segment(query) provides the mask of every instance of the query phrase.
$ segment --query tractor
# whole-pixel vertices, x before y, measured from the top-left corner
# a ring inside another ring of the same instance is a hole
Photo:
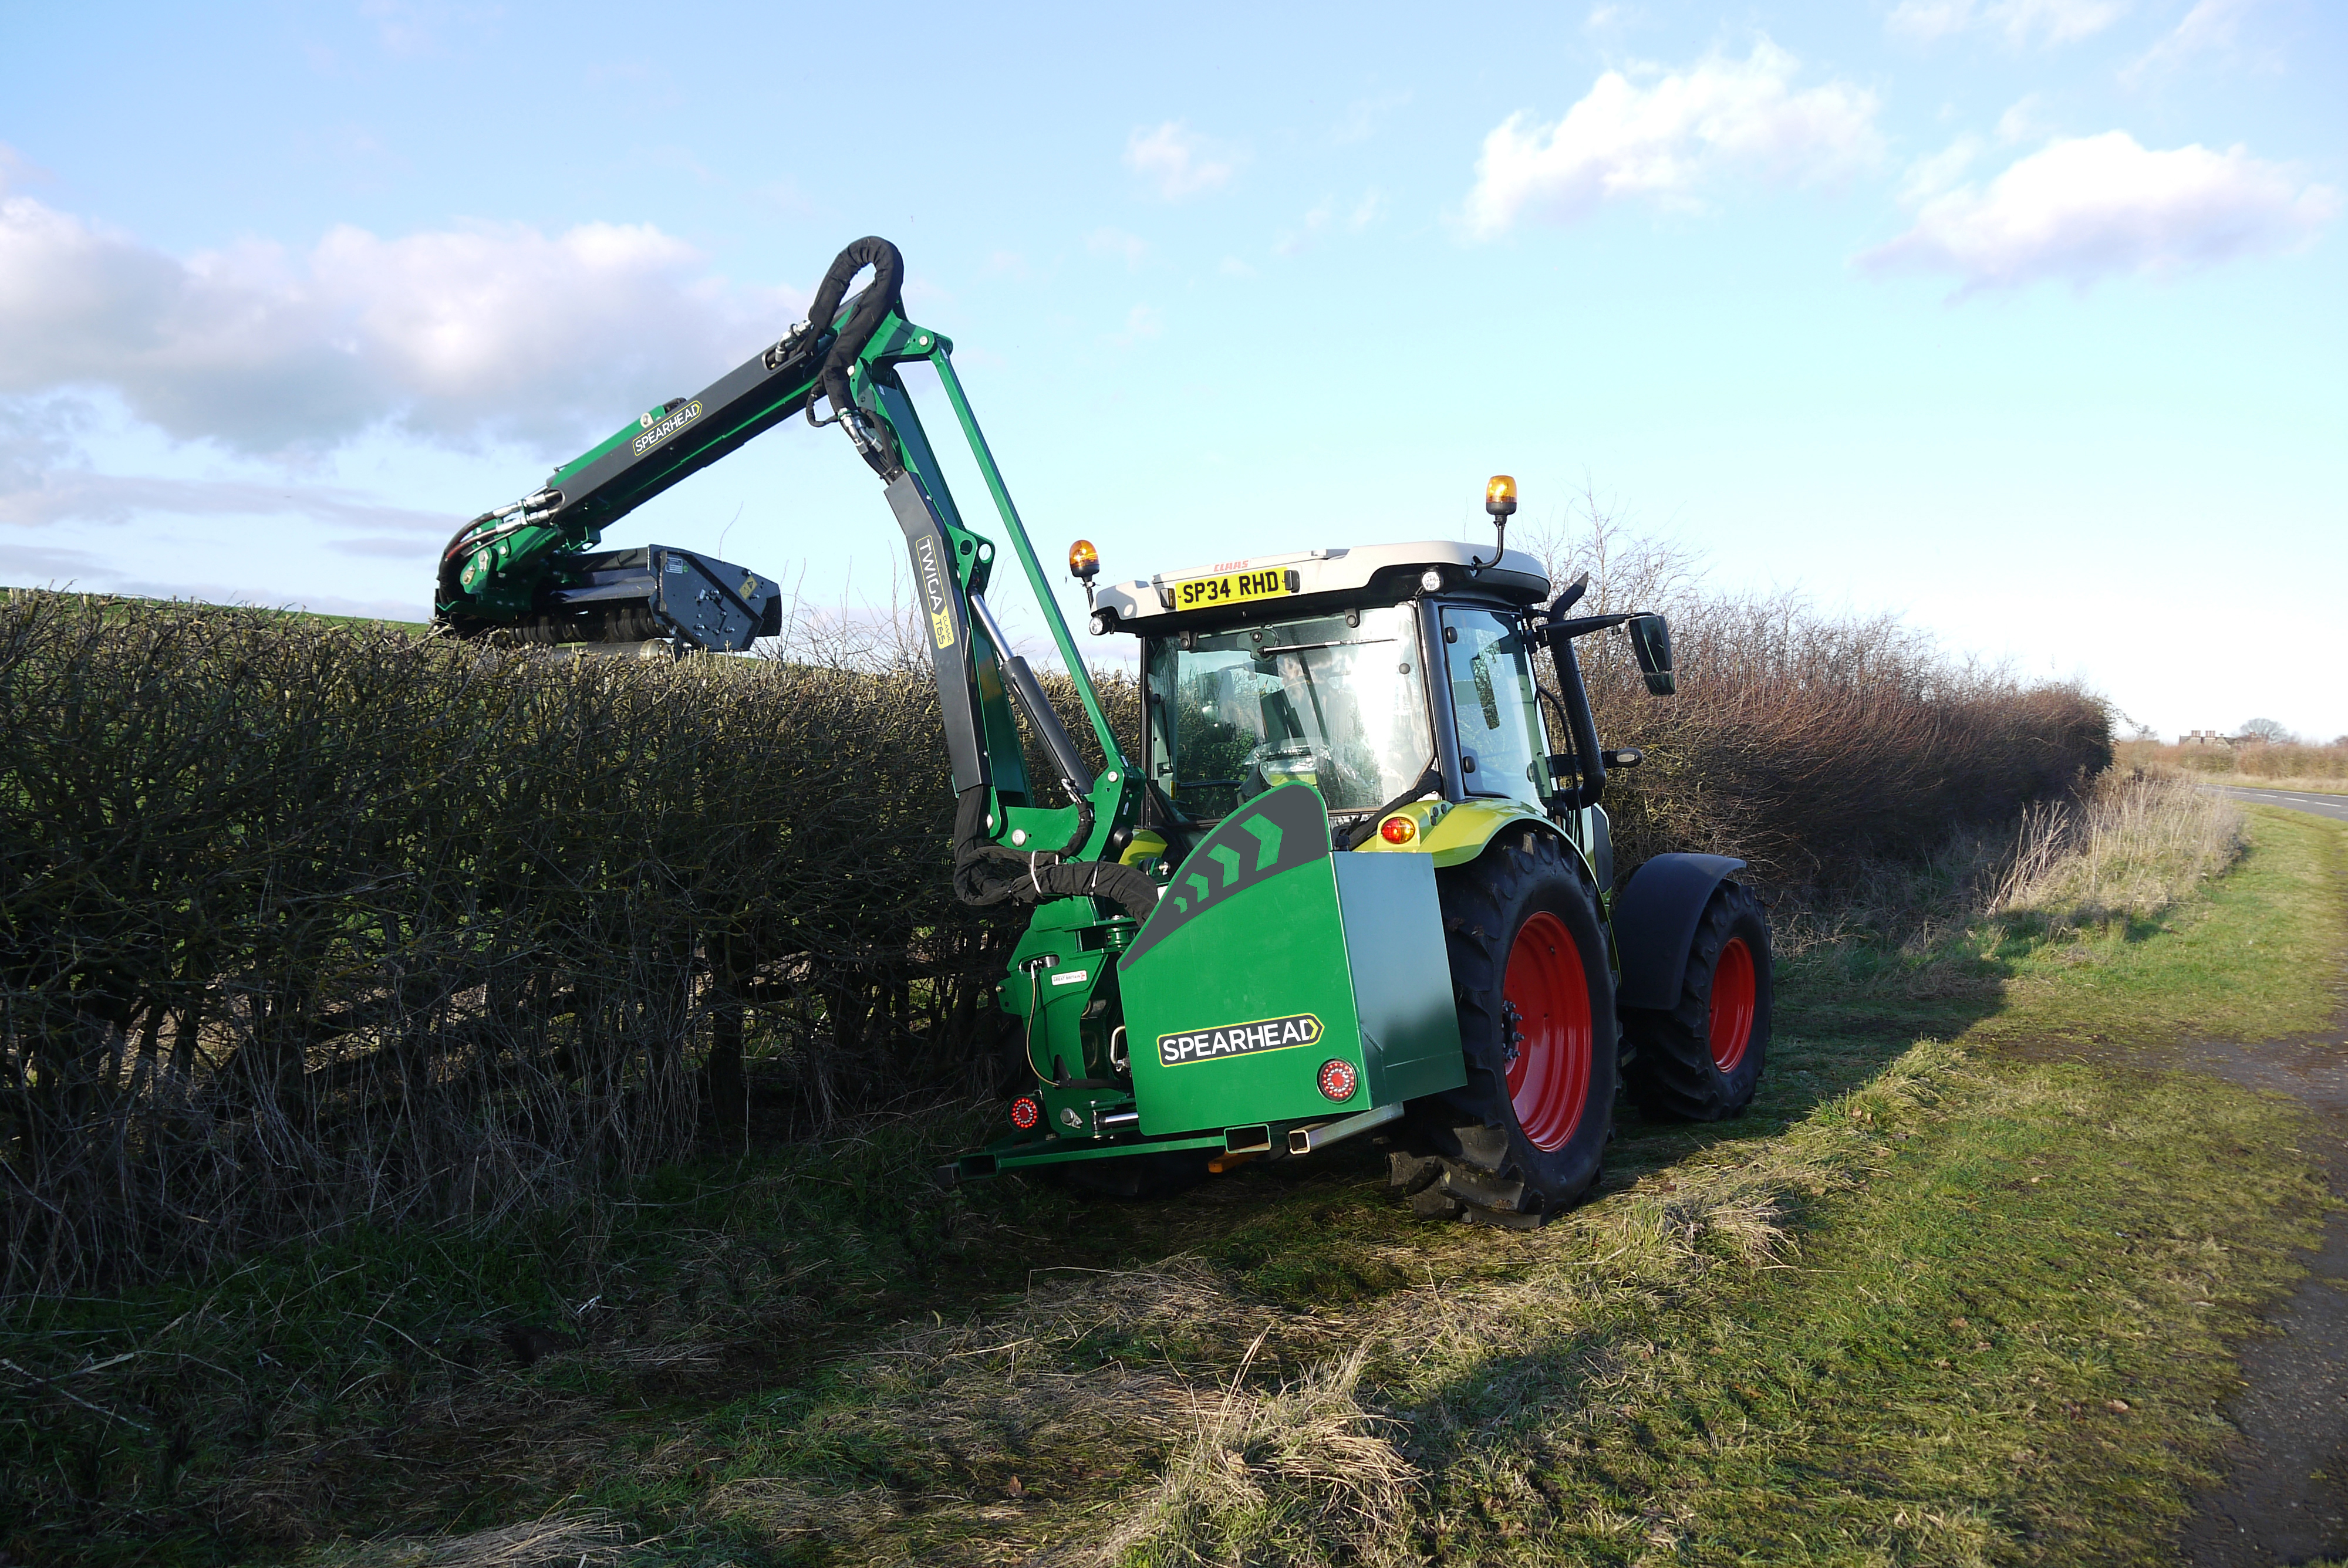
[[[1387,1146],[1391,1181],[1420,1215],[1535,1227],[1595,1191],[1622,1091],[1650,1114],[1706,1122],[1740,1114],[1756,1092],[1771,1030],[1771,948],[1764,907],[1726,856],[1656,854],[1618,886],[1604,789],[1642,753],[1600,743],[1575,643],[1619,629],[1653,694],[1675,690],[1669,628],[1654,612],[1574,615],[1587,577],[1554,591],[1540,561],[1505,547],[1515,480],[1489,480],[1490,548],[1442,541],[1300,549],[1108,583],[1087,540],[1068,553],[1097,636],[1137,639],[1140,733],[1116,734],[953,365],[951,341],[902,315],[898,249],[869,237],[839,253],[802,323],[697,395],[657,404],[520,500],[468,521],[443,552],[435,628],[455,637],[741,653],[780,629],[773,579],[682,548],[598,550],[602,530],[643,502],[794,414],[840,429],[878,478],[908,549],[957,799],[950,847],[953,894],[974,907],[1031,907],[995,995],[1022,1066],[1003,1137],[941,1171],[950,1183],[1047,1168],[1081,1188],[1129,1197],[1167,1194],[1249,1161],[1296,1159],[1366,1133]],[[1092,768],[995,614],[997,545],[961,514],[899,368],[930,366],[958,424],[1104,763]]]

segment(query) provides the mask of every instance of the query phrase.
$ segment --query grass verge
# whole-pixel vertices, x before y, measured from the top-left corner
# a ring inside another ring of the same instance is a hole
[[[1531,1235],[1413,1225],[1383,1195],[1370,1150],[1240,1172],[1177,1204],[1103,1209],[1014,1180],[943,1195],[918,1185],[921,1165],[972,1132],[950,1120],[880,1122],[854,1140],[665,1173],[623,1206],[576,1211],[491,1238],[377,1235],[9,1328],[10,1416],[0,1430],[7,1550],[26,1561],[500,1562],[541,1538],[590,1559],[750,1563],[1014,1561],[1036,1553],[1131,1562],[2154,1563],[2227,1433],[2217,1404],[2235,1385],[2230,1345],[2294,1276],[2326,1202],[2294,1107],[2164,1066],[2164,1040],[2282,1034],[2321,1026],[2338,1003],[2344,834],[2308,817],[2255,811],[2245,858],[2199,892],[2091,920],[2018,906],[1909,950],[1824,943],[1784,967],[1780,1036],[1764,1099],[1743,1122],[1703,1129],[1626,1120],[1602,1199]]]

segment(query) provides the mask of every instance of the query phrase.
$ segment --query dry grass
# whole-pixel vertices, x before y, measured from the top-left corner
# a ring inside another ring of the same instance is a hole
[[[611,1568],[629,1556],[630,1532],[602,1511],[554,1512],[542,1518],[492,1529],[427,1538],[336,1543],[318,1555],[318,1568]]]
[[[1400,1528],[1418,1471],[1395,1446],[1404,1423],[1365,1409],[1358,1396],[1373,1347],[1369,1340],[1269,1392],[1245,1387],[1262,1337],[1218,1394],[1194,1399],[1193,1430],[1169,1457],[1161,1481],[1128,1521],[1101,1545],[1103,1562],[1206,1564],[1272,1557],[1290,1563],[1380,1563],[1409,1560]]]
[[[1921,860],[1862,862],[1831,893],[1788,896],[1773,911],[1773,941],[1781,965],[1838,992],[1846,1003],[1866,999],[1991,1001],[2005,994],[2013,946],[2092,934],[2115,926],[2148,927],[2236,864],[2245,848],[2242,814],[2233,803],[2178,776],[2115,772],[2100,776],[2081,792],[2032,805],[2005,830],[1961,829]]]
[[[2082,797],[2033,806],[2024,815],[2009,864],[1987,906],[1992,916],[2036,916],[2056,929],[2075,929],[2127,918],[2147,918],[2186,899],[2203,883],[2231,866],[2246,847],[2240,807],[2185,778],[2106,774]]]
[[[2126,740],[2117,746],[2122,764],[2148,772],[2173,772],[2251,786],[2333,789],[2348,786],[2348,735],[2322,745],[2292,740],[2281,743],[2250,742],[2230,746],[2184,746],[2147,740]]]

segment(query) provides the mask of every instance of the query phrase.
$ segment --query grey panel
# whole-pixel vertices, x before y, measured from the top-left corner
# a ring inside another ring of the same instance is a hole
[[[1383,1105],[1465,1085],[1464,1061],[1431,857],[1421,854],[1348,853],[1333,856],[1341,915],[1361,1026],[1372,1102]]]
[[[889,482],[883,493],[906,537],[940,693],[942,720],[956,794],[989,783],[982,744],[983,731],[969,661],[970,621],[943,529],[925,492],[909,471]]]

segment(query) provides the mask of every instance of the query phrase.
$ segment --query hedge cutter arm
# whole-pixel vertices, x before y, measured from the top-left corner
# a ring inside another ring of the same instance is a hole
[[[907,544],[937,680],[957,804],[956,893],[975,904],[1087,894],[1120,902],[1138,917],[1155,905],[1155,883],[1104,857],[1113,835],[1129,831],[1141,794],[952,364],[952,342],[901,315],[902,256],[890,241],[871,236],[848,246],[828,270],[805,321],[693,398],[669,399],[553,473],[539,491],[467,522],[444,550],[436,593],[436,630],[461,637],[503,630],[523,641],[639,641],[664,634],[681,644],[736,651],[778,630],[779,599],[771,581],[696,553],[661,547],[592,554],[604,529],[636,507],[797,413],[816,425],[839,425],[878,477]],[[987,599],[996,547],[966,525],[896,366],[926,362],[937,374],[1106,760],[1097,776],[1086,764],[1025,659],[1014,654]],[[1057,772],[1066,805],[1045,808],[1033,799],[1014,707]],[[847,286],[869,266],[874,281],[851,299]]]

